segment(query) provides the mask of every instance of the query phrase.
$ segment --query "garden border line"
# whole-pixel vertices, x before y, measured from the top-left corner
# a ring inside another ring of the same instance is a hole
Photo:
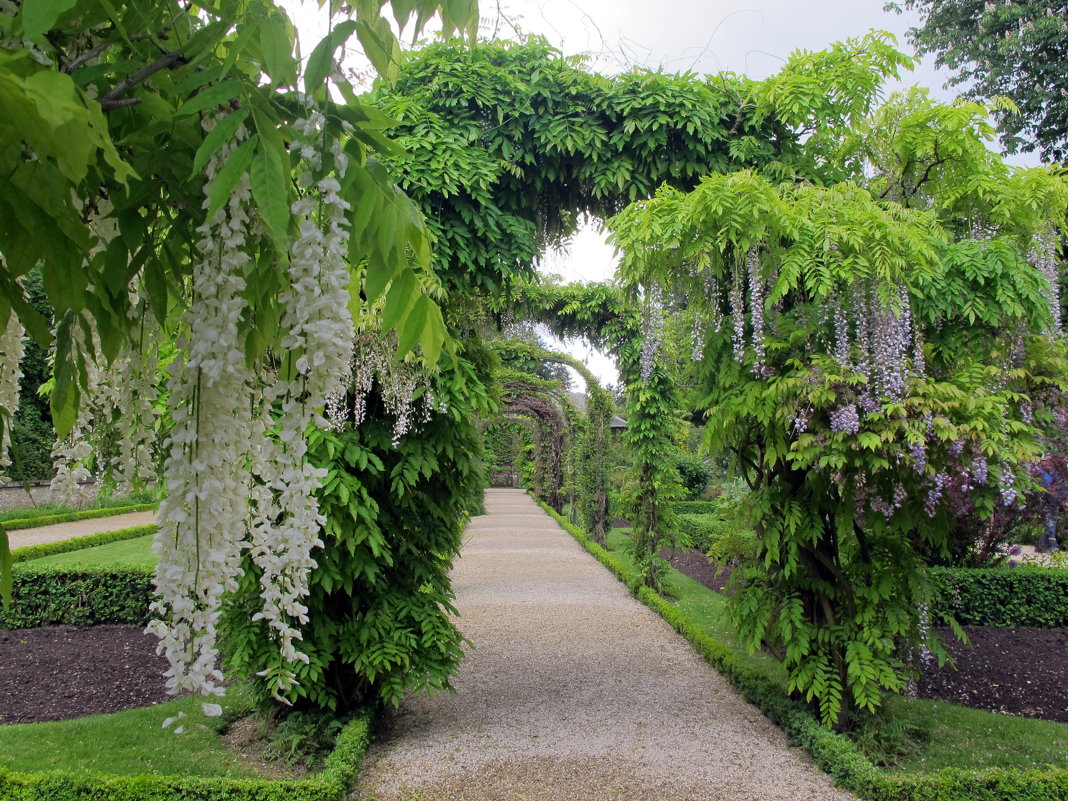
[[[891,775],[875,766],[845,737],[823,727],[803,704],[789,698],[773,683],[740,663],[729,649],[700,629],[660,595],[646,587],[609,552],[531,493],[536,502],[592,555],[625,584],[630,592],[667,622],[680,634],[751,703],[786,732],[792,742],[804,748],[818,765],[841,786],[870,801],[1041,801],[1064,801],[1068,796],[1068,769],[1019,771],[1003,769],[980,771],[949,769],[930,774]]]
[[[333,751],[326,758],[323,771],[311,778],[290,780],[244,779],[145,775],[119,776],[66,772],[20,773],[0,770],[0,801],[186,801],[192,797],[202,801],[342,801],[353,787],[365,752],[371,741],[375,712],[366,709],[348,723],[338,735]]]
[[[31,518],[19,518],[0,523],[0,527],[9,532],[63,523],[148,511],[155,511],[158,506],[157,502],[120,507],[115,507],[103,509],[97,509]]]
[[[158,525],[153,524],[144,526],[138,526],[67,539],[55,542],[21,547],[11,551],[12,563],[21,563],[63,553],[73,552],[125,540],[133,539],[157,533]]]

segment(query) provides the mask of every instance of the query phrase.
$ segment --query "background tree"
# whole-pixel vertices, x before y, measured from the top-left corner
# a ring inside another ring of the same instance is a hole
[[[1068,75],[1063,66],[1068,59],[1068,4],[1062,0],[1019,0],[1012,2],[991,2],[987,0],[908,0],[886,3],[887,10],[918,10],[922,17],[922,24],[909,30],[909,40],[921,54],[935,54],[936,64],[954,71],[948,85],[962,87],[965,98],[988,99],[1006,95],[1018,109],[1002,108],[997,114],[1003,142],[1009,153],[1038,151],[1047,162],[1068,160]]]

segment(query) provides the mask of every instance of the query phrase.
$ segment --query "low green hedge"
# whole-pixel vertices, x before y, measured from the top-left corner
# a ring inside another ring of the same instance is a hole
[[[83,520],[155,510],[158,504],[154,503],[147,503],[130,506],[96,509],[30,518],[22,518],[10,520],[4,523],[0,523],[6,531],[12,531]]]
[[[711,549],[722,533],[724,523],[718,514],[687,514],[676,515],[677,532],[684,536],[687,542],[693,547],[706,553]]]
[[[371,740],[373,714],[368,712],[353,719],[340,733],[321,773],[299,780],[236,779],[146,775],[138,776],[109,776],[80,773],[51,772],[28,774],[0,771],[0,801],[186,801],[191,798],[200,801],[340,801],[347,797],[354,783],[364,754]]]
[[[9,609],[0,608],[0,628],[17,629],[52,625],[147,624],[152,593],[153,572],[148,570],[65,570],[36,568],[30,563],[13,567],[13,601]]]
[[[720,512],[716,504],[711,501],[678,501],[671,503],[670,508],[676,515],[699,515],[714,514]]]
[[[115,542],[137,538],[153,534],[157,531],[158,527],[154,525],[147,525],[128,528],[54,542],[14,549],[11,553],[12,563],[19,563],[26,562],[58,554],[82,550]]]
[[[930,774],[894,774],[882,771],[863,755],[849,739],[822,726],[805,705],[788,697],[781,688],[761,674],[743,665],[729,648],[712,638],[661,596],[644,586],[611,554],[539,500],[543,509],[623,582],[637,598],[662,617],[741,692],[744,697],[787,733],[793,743],[808,751],[816,763],[841,786],[870,801],[1065,801],[1068,797],[1068,769],[1021,771],[998,769],[983,771],[946,770]]]
[[[934,568],[930,570],[938,610],[953,617],[962,625],[1009,627],[1068,627],[1068,571],[1037,567],[1020,568]]]

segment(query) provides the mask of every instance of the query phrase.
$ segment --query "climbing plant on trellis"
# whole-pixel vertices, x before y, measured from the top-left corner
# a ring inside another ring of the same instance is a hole
[[[535,429],[534,491],[560,512],[567,501],[573,520],[579,522],[599,540],[603,541],[610,520],[608,480],[611,422],[615,409],[609,394],[582,362],[566,354],[554,353],[521,340],[511,340],[498,344],[496,349],[511,369],[501,374],[505,414],[523,414],[535,417],[540,422]],[[586,408],[580,413],[558,382],[548,382],[536,378],[528,371],[541,364],[566,365],[577,372],[585,382]],[[558,415],[551,415],[545,405],[547,401]]]

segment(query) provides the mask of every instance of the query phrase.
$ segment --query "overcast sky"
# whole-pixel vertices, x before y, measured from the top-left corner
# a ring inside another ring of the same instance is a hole
[[[884,12],[882,0],[637,0],[481,0],[482,33],[495,33],[502,38],[515,38],[516,32],[541,34],[567,55],[589,54],[593,70],[613,74],[636,66],[702,73],[733,71],[761,79],[777,71],[794,50],[820,50],[833,42],[862,35],[875,28],[895,34],[900,49],[912,53],[904,35],[909,27],[918,23],[918,15]],[[583,230],[563,252],[547,254],[541,268],[569,280],[602,280],[613,274],[614,254],[596,230]],[[950,101],[956,94],[943,88],[947,75],[935,70],[929,58],[890,90],[918,84],[930,88],[936,97]],[[322,23],[314,18],[313,2],[292,12],[302,32],[321,35]],[[616,381],[614,370],[605,358],[592,358],[589,365],[603,380]],[[573,350],[580,358],[588,354],[580,348]],[[282,0],[291,8],[298,0]]]

